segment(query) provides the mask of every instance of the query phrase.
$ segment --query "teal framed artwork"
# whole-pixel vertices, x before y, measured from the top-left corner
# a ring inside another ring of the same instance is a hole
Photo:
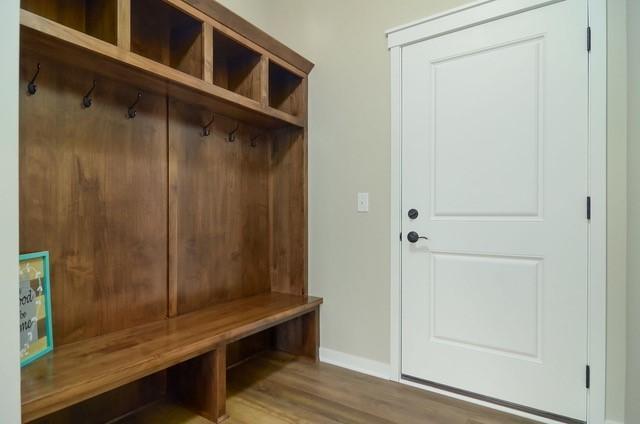
[[[52,351],[53,347],[52,315],[49,270],[49,255],[47,251],[19,255],[19,309],[20,341],[20,354],[21,366],[25,366]]]

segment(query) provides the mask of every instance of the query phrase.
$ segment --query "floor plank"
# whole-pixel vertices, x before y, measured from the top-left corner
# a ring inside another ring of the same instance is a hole
[[[228,393],[227,410],[230,417],[224,424],[299,424],[316,423],[391,424],[530,424],[535,422],[396,383],[368,376],[323,363],[316,363],[279,352],[273,352],[258,357],[239,365],[228,372]],[[205,424],[210,422],[176,405],[160,403],[122,421],[131,424],[162,423],[173,424]]]

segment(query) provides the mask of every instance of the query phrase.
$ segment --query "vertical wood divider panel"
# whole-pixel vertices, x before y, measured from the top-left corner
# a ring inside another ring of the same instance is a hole
[[[264,55],[262,55],[260,63],[260,100],[261,104],[265,106],[269,106],[269,59]]]
[[[315,361],[319,361],[319,339],[320,331],[319,306],[315,310],[299,317],[281,324],[274,329],[274,344],[276,349],[296,355],[301,356],[305,356]]]
[[[215,350],[179,364],[169,369],[168,378],[168,389],[172,397],[197,413],[214,422],[222,422],[227,418],[226,411],[226,345],[221,345]]]
[[[171,101],[167,96],[167,119],[166,123],[167,143],[168,183],[168,201],[167,205],[168,209],[167,215],[168,219],[168,277],[167,286],[168,292],[167,317],[174,317],[178,315],[178,209],[177,189],[178,177],[177,150],[174,139],[170,133],[170,113]]]
[[[308,148],[309,144],[308,123],[308,76],[304,76],[302,83],[302,92],[301,113],[303,117],[304,126],[302,130],[303,134],[301,142],[303,151],[302,156],[302,173],[303,209],[302,228],[301,228],[303,240],[302,280],[301,284],[303,288],[302,293],[306,297],[308,294],[308,251],[309,241],[308,218],[309,204],[308,195],[309,191],[308,178]],[[318,316],[317,317],[319,327],[319,309],[317,309]],[[319,331],[317,337],[319,347]]]
[[[206,22],[203,22],[203,78],[205,82],[209,83],[213,83],[213,70],[214,62],[213,53],[214,55],[213,46],[213,26]]]
[[[219,346],[213,353],[214,355],[213,362],[214,360],[214,378],[215,382],[214,387],[214,397],[213,395],[214,402],[212,410],[213,413],[212,418],[218,422],[222,422],[227,418],[226,407],[227,384],[226,383],[226,345]]]
[[[301,111],[305,124],[304,128],[287,127],[273,132],[273,137],[270,161],[271,166],[270,179],[270,213],[271,227],[270,231],[271,291],[299,295],[307,295],[308,279],[307,255],[308,251],[308,209],[307,124],[307,112],[306,103],[308,86],[306,77],[302,83],[303,102]]]
[[[131,0],[117,0],[117,46],[130,52],[131,42]]]

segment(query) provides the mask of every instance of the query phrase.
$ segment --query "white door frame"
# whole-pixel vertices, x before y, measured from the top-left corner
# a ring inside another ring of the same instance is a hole
[[[590,385],[587,402],[588,423],[601,424],[605,422],[606,344],[606,131],[607,120],[606,87],[607,83],[606,0],[583,0],[588,3],[589,23],[585,22],[585,49],[586,45],[586,27],[590,26],[592,35],[589,63],[589,166],[588,185],[591,198],[592,214],[589,226],[588,315],[588,348],[587,356],[590,366]],[[483,23],[564,0],[480,0],[461,7],[389,30],[387,34],[391,63],[391,151],[390,256],[390,355],[391,379],[406,384],[415,385],[401,378],[401,245],[399,237],[401,230],[401,176],[402,162],[401,151],[402,135],[401,120],[402,100],[401,95],[402,47],[408,45],[467,27]],[[507,409],[458,395],[452,396],[500,409]],[[509,411],[521,415],[527,415],[516,411]]]

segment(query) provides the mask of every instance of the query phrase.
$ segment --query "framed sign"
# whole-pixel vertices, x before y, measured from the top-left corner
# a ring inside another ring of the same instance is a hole
[[[19,314],[20,336],[20,352],[21,366],[25,366],[53,350],[53,339],[49,274],[49,257],[48,252],[39,252],[20,255],[19,278]]]

